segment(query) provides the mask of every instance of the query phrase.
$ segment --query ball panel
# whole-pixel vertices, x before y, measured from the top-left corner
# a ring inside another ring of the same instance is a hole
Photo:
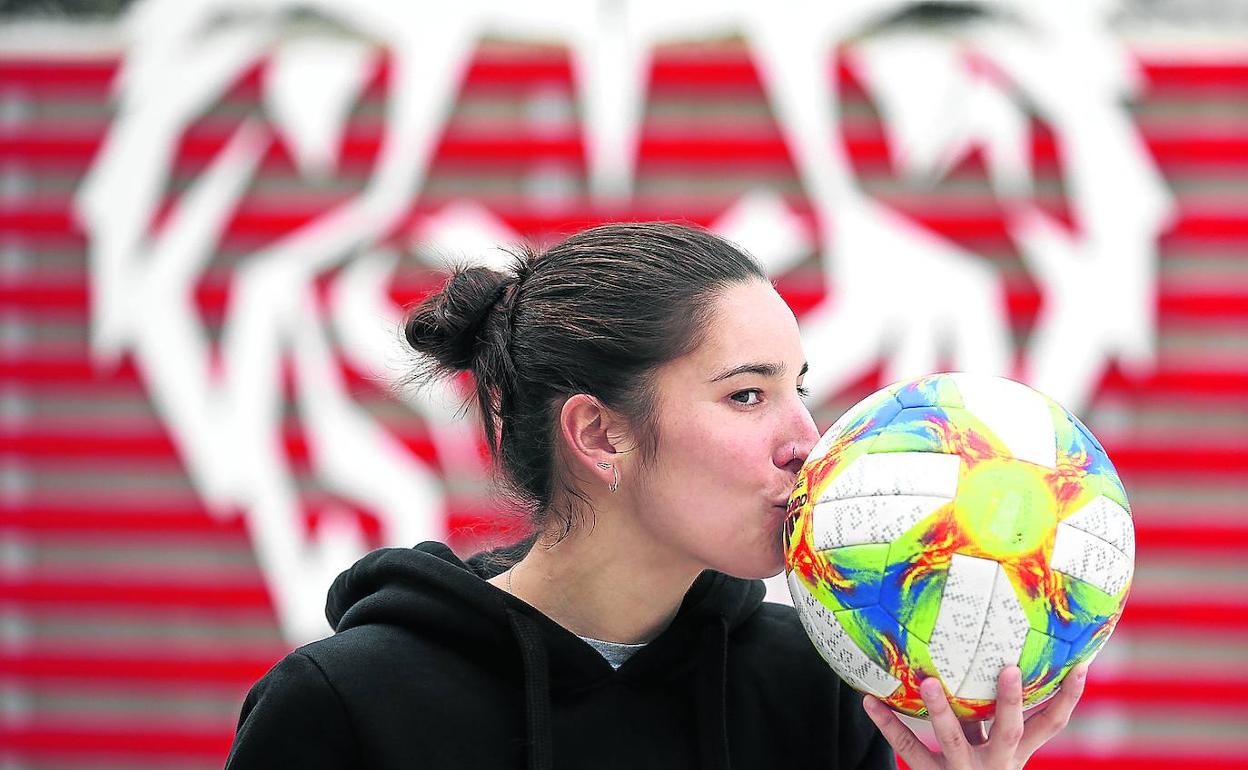
[[[873,454],[894,453],[937,453],[946,454],[943,436],[932,430],[928,430],[926,425],[912,419],[917,409],[930,414],[934,408],[928,407],[917,407],[902,410],[898,414],[903,417],[902,423],[895,426],[890,424],[889,428],[882,431],[869,443],[868,452]],[[906,430],[902,426],[915,426],[920,429]]]
[[[1018,600],[1008,575],[998,563],[982,633],[966,677],[954,691],[956,697],[975,700],[996,700],[997,678],[1002,668],[1008,665],[1017,664],[1030,629],[1027,618]]]
[[[910,635],[903,646],[889,652],[895,655],[890,670],[902,683],[897,690],[884,702],[897,711],[910,716],[926,719],[929,715],[920,695],[919,686],[923,679],[930,677],[940,678],[936,668],[930,657],[928,645]],[[978,700],[956,697],[945,687],[946,695],[955,714],[960,719],[986,719],[992,717],[994,702],[985,700]]]
[[[816,490],[816,505],[831,501],[874,496],[929,496],[950,499],[956,494],[961,458],[956,455],[939,454],[928,452],[899,452],[880,454],[863,454],[838,473],[822,490]]]
[[[1075,663],[1070,643],[1033,629],[1028,631],[1018,662],[1022,677],[1024,706],[1029,707],[1041,702],[1051,696],[1064,675]]]
[[[1051,542],[1061,506],[1051,481],[1052,472],[1035,464],[1010,458],[991,458],[963,465],[956,499],[953,506],[959,539],[964,542],[956,549],[963,554],[1002,561],[1042,558],[1043,549]]]
[[[894,416],[902,408],[890,389],[883,389],[864,398],[845,412],[826,430],[810,453],[810,457],[823,457],[833,450],[835,444],[848,436],[870,435],[872,427],[881,428],[889,424]]]
[[[904,654],[910,645],[909,635],[899,623],[879,606],[875,605],[859,608],[842,610],[832,613],[847,635],[874,664],[900,682],[910,669]]]
[[[1125,488],[1117,473],[1113,471],[1094,478],[1098,482],[1101,494],[1113,501],[1127,511],[1131,511]]]
[[[877,663],[871,660],[848,634],[838,619],[810,591],[796,573],[789,572],[788,577],[789,586],[800,619],[808,635],[825,661],[851,686],[863,692],[869,692],[883,698],[890,696],[901,682]]]
[[[1005,378],[961,373],[949,375],[961,393],[966,410],[988,424],[1014,457],[1046,467],[1055,468],[1057,451],[1054,424],[1047,399],[1029,387]]]
[[[1075,655],[1079,655],[1099,634],[1109,633],[1121,614],[1128,588],[1115,595],[1108,594],[1098,587],[1064,573],[1053,571],[1052,575],[1055,584],[1051,598],[1047,603],[1048,612],[1044,620],[1046,626],[1038,628],[1034,622],[1031,627],[1072,644]]]
[[[1098,626],[1090,626],[1082,636],[1071,642],[1071,657],[1070,666],[1085,662],[1091,662],[1099,652],[1112,634],[1121,616],[1120,614],[1112,617],[1106,622]]]
[[[824,579],[818,586],[826,604],[833,609],[856,608],[873,605],[879,603],[881,583],[889,547],[888,543],[878,543],[846,546],[817,552],[828,568],[821,573]],[[827,601],[830,590],[832,602]]]
[[[906,407],[895,414],[891,422],[873,440],[869,451],[873,454],[889,452],[928,452],[962,456],[970,463],[983,459],[1013,457],[1010,449],[996,434],[990,426],[969,410],[949,407]]]
[[[901,384],[895,391],[895,397],[903,407],[912,407],[935,406],[954,408],[961,408],[965,405],[963,398],[956,385],[954,378],[947,374],[932,374]]]
[[[927,718],[928,714],[919,692],[919,685],[923,679],[938,676],[935,665],[931,661],[926,642],[910,634],[906,639],[905,644],[898,647],[890,672],[900,680],[901,684],[891,697],[884,700],[888,705],[901,713],[920,718]]]
[[[976,721],[983,721],[993,718],[995,711],[995,701],[963,698],[947,694],[950,705],[955,715],[959,720]]]
[[[930,641],[954,554],[964,543],[959,540],[956,528],[953,501],[901,535],[891,544],[881,592],[881,605],[904,625],[910,633],[926,642]]]
[[[942,680],[951,692],[957,692],[968,673],[981,637],[998,568],[997,562],[954,553],[928,647],[930,656]]]
[[[1082,530],[1107,542],[1120,550],[1130,560],[1134,560],[1134,530],[1131,516],[1127,510],[1106,496],[1099,496],[1066,517],[1061,523]]]
[[[1063,522],[1058,525],[1050,562],[1051,569],[1092,584],[1107,594],[1114,595],[1121,593],[1129,584],[1133,569],[1132,560],[1123,551],[1101,538]]]
[[[1102,455],[1106,455],[1104,448],[1094,434],[1089,430],[1085,424],[1072,414],[1066,413],[1070,422],[1083,434],[1084,438],[1094,446]]]
[[[1051,406],[1054,416],[1060,467],[1082,472],[1087,477],[1099,479],[1103,487],[1102,492],[1129,510],[1121,480],[1103,448],[1087,428],[1073,415],[1067,412],[1054,402]]]
[[[909,537],[891,544],[881,585],[880,605],[904,626],[913,638],[921,639],[925,643],[930,640],[949,573],[950,560],[918,549],[916,538]]]
[[[1065,676],[1069,671],[1069,669],[1063,671],[1040,687],[1030,690],[1024,689],[1024,708],[1029,709],[1042,704],[1056,695]]]
[[[890,543],[923,519],[951,501],[946,497],[898,495],[887,496],[858,497],[817,503],[811,511],[816,549],[821,550],[866,543]]]

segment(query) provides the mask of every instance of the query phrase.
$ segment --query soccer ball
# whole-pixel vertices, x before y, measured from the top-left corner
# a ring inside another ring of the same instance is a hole
[[[900,713],[925,718],[918,683],[938,676],[959,719],[987,719],[994,714],[997,675],[1004,666],[1017,663],[1022,672],[1024,707],[1034,705],[1053,695],[1067,671],[1096,654],[1121,616],[1133,573],[1134,531],[1125,490],[1103,447],[1078,419],[1047,397],[1022,384],[998,377],[948,372],[888,386],[855,405],[822,436],[801,471],[790,501],[784,530],[787,580],[802,624],[824,659],[852,687],[877,696]]]

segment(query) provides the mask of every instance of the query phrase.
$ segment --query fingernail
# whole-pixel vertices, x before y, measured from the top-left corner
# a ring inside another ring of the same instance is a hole
[[[1088,670],[1088,664],[1085,663],[1080,665],[1076,670],[1076,675],[1077,681],[1082,681],[1086,678]]]

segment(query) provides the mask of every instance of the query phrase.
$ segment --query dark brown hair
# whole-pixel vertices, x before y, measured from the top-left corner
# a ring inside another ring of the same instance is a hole
[[[528,510],[537,533],[545,531],[555,516],[565,536],[580,518],[575,501],[586,501],[558,466],[556,418],[566,398],[578,393],[590,394],[628,420],[643,463],[652,458],[657,445],[652,374],[656,367],[693,350],[701,342],[715,295],[726,285],[767,278],[757,262],[734,245],[702,229],[667,223],[608,224],[583,231],[542,252],[524,248],[516,253],[510,270],[502,272],[482,267],[458,268],[443,287],[408,313],[404,328],[406,341],[420,356],[409,383],[470,370],[487,440],[506,487],[519,505]]]

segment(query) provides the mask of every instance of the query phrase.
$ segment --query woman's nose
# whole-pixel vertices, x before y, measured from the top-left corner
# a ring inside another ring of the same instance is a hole
[[[777,465],[795,474],[799,471],[819,438],[817,427],[809,411],[804,404],[799,404],[795,417],[791,441],[786,444],[777,458]]]

